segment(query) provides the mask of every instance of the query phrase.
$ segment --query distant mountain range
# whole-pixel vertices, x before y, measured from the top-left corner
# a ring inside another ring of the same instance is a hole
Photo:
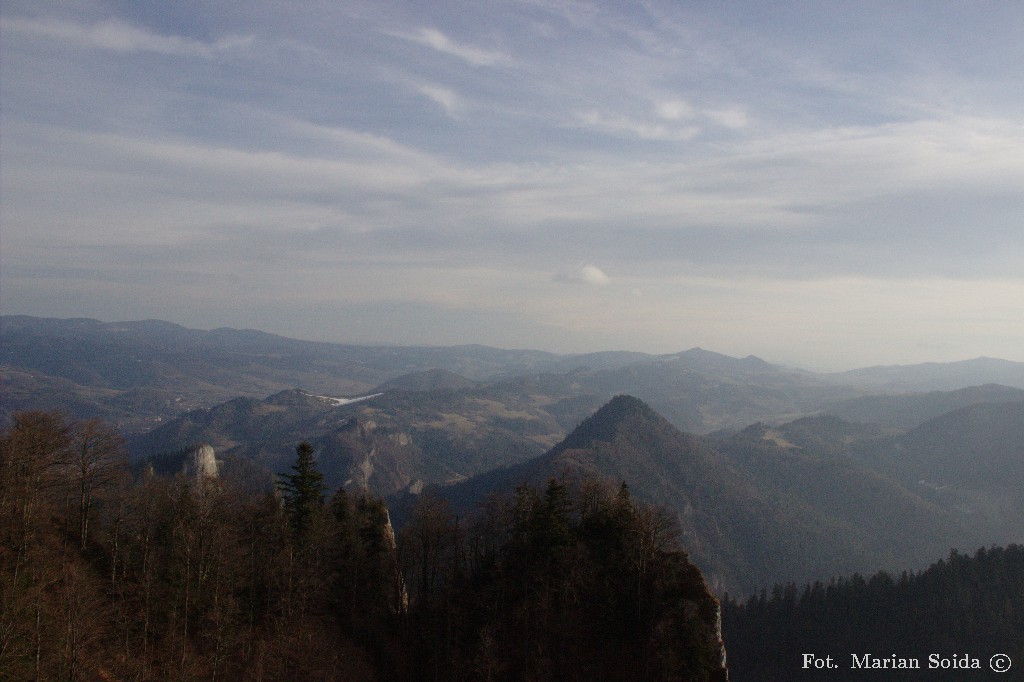
[[[395,523],[401,524],[403,503],[428,489],[466,510],[484,495],[528,481],[543,484],[548,477],[590,475],[627,483],[638,499],[669,507],[681,523],[688,552],[719,591],[742,592],[781,581],[827,579],[836,575],[924,567],[954,547],[970,552],[980,545],[1024,541],[1024,364],[989,360],[872,369],[825,375],[773,365],[755,357],[734,358],[698,348],[662,356],[625,352],[567,355],[471,346],[439,348],[340,345],[299,341],[253,331],[197,331],[158,321],[120,323],[7,316],[0,319],[0,420],[22,409],[63,410],[78,418],[101,416],[126,432],[135,461],[152,460],[162,472],[181,470],[180,456],[201,443],[210,444],[232,474],[265,486],[271,473],[287,471],[300,439],[313,443],[327,485],[363,488],[391,499]]]
[[[505,351],[477,346],[446,348],[406,347],[369,347],[299,341],[252,330],[221,329],[201,332],[160,321],[105,323],[87,319],[45,319],[22,316],[0,317],[0,376],[5,386],[0,407],[6,414],[24,408],[61,408],[79,416],[101,416],[132,432],[145,431],[166,420],[193,409],[212,406],[235,397],[263,398],[279,391],[300,387],[313,393],[335,396],[361,395],[390,378],[436,368],[453,371],[474,380],[513,371],[532,372],[537,364],[556,364],[560,357],[536,351]]]
[[[756,421],[783,421],[819,411],[826,406],[876,393],[959,389],[989,383],[1024,389],[1024,363],[981,359],[957,363],[872,368],[836,374],[819,374],[773,365],[753,356],[739,359],[697,348],[675,354],[657,356],[632,352],[607,352],[565,356],[533,350],[506,350],[473,345],[446,347],[362,346],[301,341],[251,330],[218,329],[203,332],[160,321],[105,323],[88,319],[54,319],[5,315],[0,318],[0,419],[25,408],[62,409],[78,417],[101,416],[131,433],[141,433],[196,408],[208,408],[237,397],[261,399],[284,390],[300,388],[317,395],[350,397],[399,388],[406,390],[468,388],[474,383],[496,383],[531,377],[563,394],[591,395],[603,401],[620,392],[641,397],[679,428],[698,433],[740,428]]]

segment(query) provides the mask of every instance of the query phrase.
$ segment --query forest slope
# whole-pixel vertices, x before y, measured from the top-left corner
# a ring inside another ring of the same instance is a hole
[[[785,579],[810,580],[885,567],[922,566],[951,546],[968,547],[988,538],[988,529],[971,526],[970,519],[931,502],[895,482],[852,461],[815,453],[797,453],[749,432],[724,443],[682,433],[643,402],[628,396],[618,396],[582,423],[578,428],[543,456],[437,491],[460,508],[471,506],[492,491],[507,490],[522,482],[540,483],[550,477],[595,476],[627,483],[638,499],[670,508],[679,520],[687,550],[717,590],[748,591]]]

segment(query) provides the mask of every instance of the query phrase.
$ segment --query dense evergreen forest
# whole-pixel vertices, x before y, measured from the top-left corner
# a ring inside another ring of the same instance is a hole
[[[457,519],[442,500],[423,495],[396,538],[384,502],[367,494],[325,490],[312,447],[299,443],[291,472],[280,472],[278,490],[257,491],[228,477],[132,471],[117,431],[99,421],[74,421],[54,412],[21,412],[0,436],[0,678],[16,680],[580,680],[725,680],[716,601],[678,543],[678,530],[671,516],[631,500],[628,487],[595,480],[567,484],[554,479],[541,489],[523,486],[510,495],[490,497],[472,518]]]
[[[980,549],[973,555],[954,552],[921,573],[904,573],[895,578],[884,571],[868,578],[859,575],[825,584],[775,586],[770,595],[764,592],[740,604],[726,597],[723,601],[723,620],[731,674],[738,680],[905,680],[909,679],[966,680],[992,675],[992,657],[1004,653],[1014,665],[1003,679],[1024,679],[1024,568],[1024,546],[1012,545],[1005,548]],[[920,670],[865,669],[862,664],[876,662],[880,665],[896,666],[916,660]],[[821,660],[830,655],[836,669],[818,669],[804,660],[807,653]]]

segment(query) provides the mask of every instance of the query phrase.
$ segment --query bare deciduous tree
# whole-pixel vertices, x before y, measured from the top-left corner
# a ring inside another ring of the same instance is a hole
[[[127,474],[127,455],[123,438],[112,427],[97,419],[90,419],[76,426],[73,430],[72,441],[73,447],[68,465],[71,471],[71,476],[78,499],[78,537],[81,549],[86,549],[88,543],[89,523],[96,496]]]

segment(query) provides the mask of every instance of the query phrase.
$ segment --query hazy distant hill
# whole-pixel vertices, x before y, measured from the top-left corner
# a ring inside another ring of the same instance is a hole
[[[927,393],[891,395],[876,395],[860,397],[825,406],[823,411],[850,421],[880,424],[906,429],[910,429],[934,418],[963,407],[983,403],[1024,402],[1024,390],[996,384],[989,384],[951,391],[931,391]]]
[[[1009,542],[1024,541],[1024,402],[971,405],[937,417],[901,435],[874,442],[865,441],[850,451],[867,465],[917,490],[922,495],[947,507],[956,508],[1001,531]]]
[[[916,476],[926,477],[937,483],[977,487],[1005,486],[1024,492],[1024,402],[973,405],[956,410],[936,418],[914,429],[898,440],[902,463]]]
[[[523,481],[538,484],[552,476],[593,475],[626,482],[638,498],[674,509],[680,518],[687,550],[718,589],[748,591],[784,579],[810,580],[855,571],[922,565],[956,545],[973,546],[985,536],[985,529],[972,528],[957,513],[918,496],[892,480],[846,459],[784,447],[765,437],[768,427],[746,432],[723,444],[680,432],[640,400],[620,395],[596,412],[552,450],[542,456],[503,470],[490,472],[438,492],[466,509],[490,492],[510,489]]]
[[[871,423],[850,422],[829,414],[801,418],[769,428],[762,425],[752,425],[750,430],[763,432],[761,437],[783,448],[792,448],[824,455],[838,456],[848,453],[853,446],[865,442],[872,442],[890,435],[893,429]]]
[[[456,391],[475,387],[478,383],[452,372],[441,369],[433,368],[424,371],[403,375],[387,381],[373,389],[370,393],[380,393],[390,391],[429,392],[432,391]]]
[[[965,387],[987,384],[999,384],[1024,389],[1024,363],[983,357],[963,361],[944,363],[926,363],[910,365],[878,366],[825,375],[831,380],[875,391],[902,392],[950,391]]]

